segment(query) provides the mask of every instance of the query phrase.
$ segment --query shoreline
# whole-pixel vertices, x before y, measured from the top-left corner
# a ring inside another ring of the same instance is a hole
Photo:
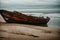
[[[32,25],[20,24],[7,23],[0,23],[0,35],[1,33],[0,39],[7,40],[21,40],[19,39],[26,40],[56,40],[60,39],[59,36],[60,38],[59,34],[60,36],[60,30],[59,32],[60,29],[53,29],[46,27],[36,26]]]

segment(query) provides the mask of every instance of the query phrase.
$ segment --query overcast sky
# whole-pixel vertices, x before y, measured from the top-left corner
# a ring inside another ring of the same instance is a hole
[[[38,5],[44,4],[42,5],[47,4],[59,4],[60,0],[0,0],[0,3],[5,4],[18,4],[29,5],[35,5],[40,4]]]

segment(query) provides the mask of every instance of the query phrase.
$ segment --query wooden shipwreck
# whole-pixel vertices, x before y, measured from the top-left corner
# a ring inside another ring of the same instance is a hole
[[[0,10],[0,13],[3,17],[7,23],[17,23],[30,24],[38,25],[41,24],[47,24],[50,19],[49,17],[45,18],[43,17],[39,17],[29,16],[16,11],[11,12],[9,11],[4,10]]]

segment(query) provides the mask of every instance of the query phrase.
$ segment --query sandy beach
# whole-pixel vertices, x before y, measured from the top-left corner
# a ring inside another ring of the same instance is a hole
[[[0,40],[60,40],[60,30],[59,32],[60,28],[51,28],[38,26],[31,25],[21,24],[17,24],[13,23],[15,24],[11,23],[0,23]]]

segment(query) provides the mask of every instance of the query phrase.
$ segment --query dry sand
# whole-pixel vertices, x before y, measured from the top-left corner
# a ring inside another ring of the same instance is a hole
[[[30,25],[21,24],[17,24],[9,23],[10,24],[6,23],[0,23],[0,40],[60,40],[60,30],[59,32],[60,28],[51,28],[38,26]]]

